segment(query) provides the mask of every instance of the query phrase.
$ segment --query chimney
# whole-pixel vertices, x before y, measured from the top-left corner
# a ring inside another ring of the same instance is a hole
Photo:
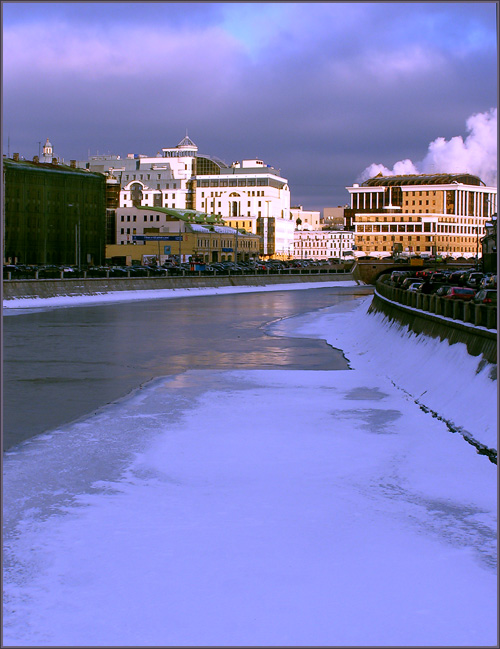
[[[19,161],[19,153],[13,153],[13,160],[15,161]]]
[[[55,158],[52,158],[52,160],[51,164],[56,165],[57,165],[58,161],[57,158],[53,157]]]
[[[35,155],[33,158],[33,162],[36,164],[40,163],[39,162],[39,157]]]
[[[70,160],[70,167],[74,169],[76,169],[76,160]]]

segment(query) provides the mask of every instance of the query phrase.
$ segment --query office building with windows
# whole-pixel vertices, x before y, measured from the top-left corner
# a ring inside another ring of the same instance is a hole
[[[93,156],[88,162],[79,164],[91,170],[113,175],[120,184],[120,208],[143,206],[181,210],[195,210],[221,217],[228,225],[261,236],[260,254],[267,257],[284,256],[293,248],[294,225],[290,212],[290,192],[287,180],[274,168],[257,159],[245,160],[228,165],[215,157],[199,154],[198,148],[187,135],[176,147],[162,149],[154,157],[132,154],[123,159],[118,156]]]
[[[354,242],[354,232],[345,230],[305,230],[307,231],[296,230],[294,234],[294,249],[293,256],[297,259],[306,259],[321,260],[354,258],[353,246]]]
[[[479,242],[485,233],[485,225],[496,211],[497,191],[495,187],[488,187],[476,176],[466,173],[445,174],[384,176],[380,174],[362,183],[347,187],[351,197],[351,207],[354,214],[355,228],[355,246],[359,252],[372,256],[389,256],[395,253],[426,256],[435,255],[469,258],[482,255]]]
[[[116,236],[116,244],[106,246],[106,258],[123,257],[129,260],[143,262],[145,257],[155,257],[159,265],[170,259],[185,262],[193,258],[205,263],[231,261],[246,261],[259,255],[260,239],[256,234],[244,232],[230,226],[220,217],[192,210],[180,210],[168,208],[143,206],[117,208],[116,216],[117,229]]]

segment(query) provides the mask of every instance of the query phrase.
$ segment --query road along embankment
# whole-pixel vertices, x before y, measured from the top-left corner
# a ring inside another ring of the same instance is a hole
[[[121,278],[50,279],[32,280],[3,280],[3,301],[31,297],[45,298],[67,296],[100,295],[120,291],[132,291],[199,288],[210,287],[261,286],[295,283],[314,283],[354,281],[351,273],[339,273],[290,275],[282,272],[281,274],[242,275],[157,277]]]

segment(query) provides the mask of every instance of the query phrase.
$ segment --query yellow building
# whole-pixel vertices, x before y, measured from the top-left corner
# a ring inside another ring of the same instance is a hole
[[[176,210],[168,208],[140,206],[136,207],[124,207],[116,209],[116,244],[106,246],[106,258],[125,257],[128,263],[145,261],[154,257],[161,264],[170,259],[185,261],[194,258],[207,262],[245,260],[259,256],[260,236],[228,226],[221,217],[207,214],[193,210]]]
[[[474,257],[481,254],[480,239],[485,235],[485,224],[497,210],[496,205],[497,190],[493,187],[488,187],[476,176],[465,174],[447,174],[384,176],[380,174],[362,183],[347,188],[351,196],[351,207],[355,214],[355,245],[359,253],[375,256],[388,256],[396,252],[408,255],[428,256],[432,254],[455,257]]]

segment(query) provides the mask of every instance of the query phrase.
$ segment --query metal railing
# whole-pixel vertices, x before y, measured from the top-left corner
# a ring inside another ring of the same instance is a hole
[[[35,271],[29,275],[12,276],[11,272],[5,273],[4,281],[29,281],[85,279],[102,278],[115,278],[134,279],[143,277],[156,278],[187,276],[222,276],[233,275],[244,276],[267,275],[307,275],[330,274],[351,274],[352,268],[326,267],[271,269],[260,270],[256,269],[252,270],[236,271],[230,269],[209,271],[197,270],[181,270],[159,274],[149,270],[137,275],[129,269],[125,273],[115,274],[112,269],[107,269],[100,272],[96,271],[66,272],[62,270],[49,277],[39,277],[39,272]]]
[[[497,330],[497,305],[478,304],[460,299],[449,299],[433,294],[424,294],[417,292],[405,290],[391,286],[379,280],[376,284],[376,292],[381,296],[396,303],[434,315],[470,324],[474,326]]]

